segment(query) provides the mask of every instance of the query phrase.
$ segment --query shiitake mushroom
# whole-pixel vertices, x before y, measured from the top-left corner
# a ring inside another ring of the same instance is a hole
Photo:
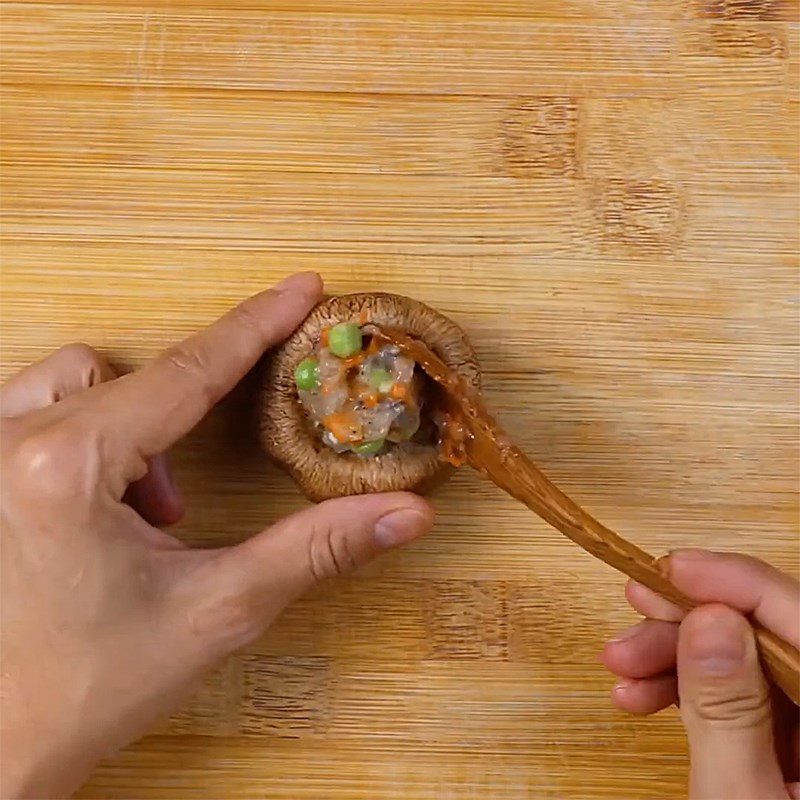
[[[447,480],[453,468],[440,458],[436,435],[397,444],[381,455],[366,458],[350,453],[338,453],[322,443],[298,397],[295,368],[315,350],[323,331],[341,322],[355,322],[399,329],[422,341],[452,369],[476,388],[480,388],[480,373],[474,350],[460,327],[439,312],[420,302],[403,296],[380,293],[331,297],[319,304],[287,341],[268,356],[263,369],[260,414],[260,439],[267,454],[290,473],[308,498],[317,501],[340,496],[376,492],[407,490],[424,492]],[[431,386],[422,413],[430,418],[437,401]]]

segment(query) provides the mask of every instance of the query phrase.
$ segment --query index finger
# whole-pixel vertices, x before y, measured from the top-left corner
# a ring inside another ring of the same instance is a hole
[[[795,579],[763,561],[737,553],[723,553],[694,549],[673,551],[665,562],[668,566],[669,577],[677,588],[699,603],[723,603],[745,614],[751,614],[766,628],[796,647],[800,647],[800,584]]]
[[[140,454],[146,457],[162,452],[187,433],[245,376],[267,349],[288,336],[304,319],[322,296],[322,280],[316,273],[301,273],[290,277],[271,289],[247,299],[207,328],[163,352],[141,370],[109,385],[106,407],[118,429],[130,431],[130,438]]]

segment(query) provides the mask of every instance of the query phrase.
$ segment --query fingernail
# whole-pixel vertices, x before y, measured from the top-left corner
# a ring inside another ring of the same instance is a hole
[[[626,679],[619,679],[613,688],[611,692],[618,693],[623,692],[630,687],[634,682]]]
[[[613,638],[609,640],[609,644],[624,642],[634,638],[642,631],[642,621],[636,624],[618,634]]]
[[[702,615],[692,619],[688,640],[688,648],[691,659],[696,663],[700,671],[710,675],[727,675],[738,669],[744,661],[746,650],[742,620],[731,611],[716,614],[705,611]]]
[[[669,558],[674,560],[688,562],[692,561],[694,562],[706,559],[712,554],[709,551],[698,548],[683,548],[674,550],[669,553]]]
[[[654,562],[654,566],[663,577],[669,579],[669,561],[671,554],[669,553],[665,555],[658,557]]]
[[[320,277],[317,272],[309,271],[291,275],[281,281],[273,287],[272,291],[279,294],[293,290],[304,284],[308,283],[309,278],[314,277],[320,281]]]
[[[374,539],[378,546],[384,549],[389,549],[409,542],[423,534],[431,526],[429,517],[414,509],[407,508],[392,511],[379,519],[374,528]]]
[[[697,548],[683,548],[670,551],[667,555],[658,558],[654,563],[655,566],[662,575],[668,579],[672,579],[670,571],[673,563],[682,563],[687,564],[700,561],[708,557],[709,551]]]

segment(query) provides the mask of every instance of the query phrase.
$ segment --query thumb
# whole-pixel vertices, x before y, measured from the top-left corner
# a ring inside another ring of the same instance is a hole
[[[215,552],[211,561],[205,561],[200,575],[193,573],[192,595],[196,600],[191,616],[204,622],[191,625],[195,630],[202,628],[225,652],[240,647],[257,637],[288,605],[318,582],[345,573],[368,562],[383,552],[411,541],[429,530],[434,522],[434,511],[423,499],[413,494],[395,493],[349,497],[328,501],[289,516],[238,546]]]
[[[241,545],[233,555],[232,569],[253,591],[265,593],[274,603],[283,607],[310,589],[314,584],[345,573],[372,560],[383,552],[411,541],[432,528],[434,515],[430,506],[418,496],[404,493],[349,497],[328,501],[285,518],[266,531]]]
[[[786,791],[775,754],[768,687],[760,668],[753,632],[747,621],[741,614],[723,605],[714,604],[699,607],[688,614],[680,626],[678,649],[678,670],[681,713],[688,735],[691,762],[690,793],[691,800],[712,800],[729,799],[756,800],[786,797]]]

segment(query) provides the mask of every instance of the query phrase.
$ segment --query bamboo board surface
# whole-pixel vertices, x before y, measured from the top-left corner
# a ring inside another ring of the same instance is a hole
[[[2,377],[69,340],[86,340],[129,367],[294,269],[318,269],[334,292],[377,289],[409,294],[440,308],[467,328],[484,365],[489,398],[508,428],[549,474],[603,521],[656,554],[685,544],[748,551],[798,573],[798,126],[799,4],[777,0],[273,0],[73,0],[67,3],[9,2],[2,5]],[[686,751],[675,711],[642,721],[613,711],[607,697],[612,682],[594,658],[604,638],[635,619],[623,604],[623,581],[472,474],[462,473],[435,498],[440,520],[431,537],[297,603],[262,641],[222,666],[191,705],[159,731],[103,765],[81,796],[111,798],[447,798],[677,798],[685,795]],[[242,432],[243,407],[228,402],[177,448],[173,459],[190,507],[180,535],[202,545],[239,540],[302,503],[288,478],[269,466]]]

